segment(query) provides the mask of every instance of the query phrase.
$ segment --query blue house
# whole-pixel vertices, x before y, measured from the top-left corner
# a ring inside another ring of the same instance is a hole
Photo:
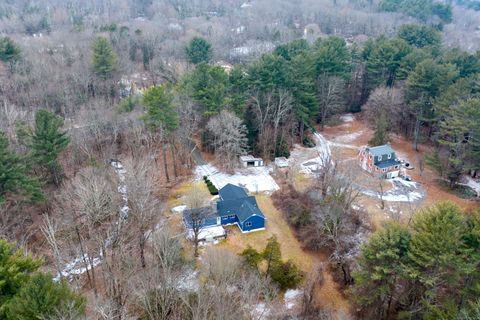
[[[244,188],[230,184],[228,184],[219,190],[219,196],[220,198],[215,207],[209,207],[187,210],[184,211],[184,221],[185,225],[188,229],[192,229],[192,225],[196,226],[200,225],[204,228],[216,226],[223,226],[236,224],[243,233],[248,232],[261,230],[265,230],[265,217],[259,208],[255,197],[248,195]]]

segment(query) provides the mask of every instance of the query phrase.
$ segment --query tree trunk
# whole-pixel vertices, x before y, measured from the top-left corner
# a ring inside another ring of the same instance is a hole
[[[144,255],[145,247],[145,239],[143,230],[142,229],[141,234],[139,239],[140,257],[142,269],[146,267],[145,254]]]
[[[163,143],[162,149],[163,151],[163,158],[165,174],[167,181],[168,184],[170,182],[170,178],[169,178],[167,162],[166,151],[167,146],[166,143]]]
[[[414,136],[413,147],[415,151],[418,151],[418,146],[419,134],[421,121],[420,120],[417,115],[417,118],[415,123],[414,132]]]
[[[176,178],[178,177],[177,170],[176,159],[174,147],[173,141],[172,143],[170,143],[171,152],[172,156],[173,167],[174,171],[174,177]]]
[[[87,275],[88,283],[89,281],[90,285],[94,292],[95,297],[97,297],[97,291],[94,278],[94,274],[90,275],[90,271],[88,267],[89,263],[85,257],[86,253],[83,246],[83,242],[82,242],[78,225],[76,225],[75,228],[75,232],[78,238],[80,251],[81,255],[82,255],[82,259],[84,263]],[[90,270],[93,271],[93,268]]]

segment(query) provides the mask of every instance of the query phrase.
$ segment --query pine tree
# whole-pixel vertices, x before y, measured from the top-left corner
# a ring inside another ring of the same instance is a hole
[[[85,312],[85,299],[81,296],[73,292],[65,281],[58,282],[54,282],[50,274],[37,273],[25,284],[8,304],[6,308],[6,319],[15,320],[48,319],[62,316],[72,320],[77,319],[83,319]]]
[[[37,180],[28,176],[28,170],[24,162],[26,161],[9,149],[9,143],[7,138],[3,132],[0,132],[0,205],[5,201],[7,194],[12,193],[25,193],[33,200],[37,201],[44,199],[39,184]]]
[[[405,266],[406,276],[415,288],[416,296],[412,297],[414,301],[420,301],[421,305],[413,306],[415,308],[422,305],[426,307],[425,314],[427,318],[432,318],[427,315],[440,312],[451,303],[457,305],[460,301],[459,297],[464,285],[463,279],[468,275],[476,271],[474,262],[469,259],[472,250],[466,244],[464,238],[468,231],[466,220],[460,208],[452,203],[442,203],[433,207],[423,210],[415,216],[413,223],[413,231],[408,254],[408,261]],[[444,295],[445,290],[451,293]]]
[[[394,305],[401,297],[402,291],[399,286],[403,273],[402,265],[406,262],[411,236],[410,231],[405,227],[396,223],[389,223],[381,230],[373,234],[365,245],[363,246],[361,256],[358,262],[359,266],[358,271],[354,273],[355,287],[353,291],[356,301],[365,308],[370,309],[370,315],[372,319],[388,319],[390,312],[394,309]]]
[[[413,146],[415,150],[418,150],[418,144],[420,137],[420,130],[422,123],[426,123],[430,124],[435,121],[436,115],[433,106],[434,99],[439,96],[440,92],[448,87],[459,74],[453,65],[442,65],[431,59],[426,59],[417,65],[412,73],[408,77],[405,92],[406,101],[415,116],[414,137]]]
[[[232,88],[229,83],[229,75],[219,66],[211,66],[205,63],[199,63],[193,73],[185,78],[183,85],[184,88],[190,96],[194,98],[197,103],[202,107],[202,112],[204,116],[209,117],[220,113],[228,103],[228,95],[229,89],[232,93]]]
[[[166,152],[167,144],[168,140],[172,139],[172,134],[178,126],[179,120],[178,114],[175,109],[173,102],[173,97],[171,85],[165,84],[164,85],[152,87],[145,92],[143,99],[143,103],[146,108],[146,113],[142,118],[150,129],[153,131],[161,131],[163,142],[163,156],[164,168],[167,181],[168,183],[170,179],[168,172]],[[175,157],[172,143],[170,143],[173,159],[175,177],[177,175],[176,170]]]
[[[198,64],[204,62],[208,63],[212,58],[212,48],[210,43],[204,39],[199,37],[195,37],[190,41],[189,45],[185,49],[188,61],[194,64]]]
[[[22,287],[26,285],[29,281],[32,273],[38,270],[42,264],[41,259],[35,259],[30,255],[25,254],[22,249],[16,249],[14,244],[0,239],[0,318],[4,318],[6,307],[13,297],[18,294]]]
[[[92,47],[92,63],[94,72],[101,78],[106,79],[110,77],[115,70],[117,66],[118,59],[116,54],[106,38],[102,37],[97,37],[94,41]]]
[[[389,124],[386,117],[385,112],[381,112],[378,118],[376,119],[374,136],[369,141],[369,145],[373,147],[376,146],[384,145],[384,144],[388,143],[389,139],[388,128]]]
[[[0,60],[1,60],[5,62],[13,62],[19,59],[20,55],[20,48],[8,37],[4,37],[0,38]]]
[[[146,115],[142,118],[152,130],[159,129],[165,130],[167,133],[171,133],[177,128],[179,119],[174,107],[172,90],[171,86],[167,85],[156,86],[150,88],[144,93],[143,102],[146,108]]]
[[[30,148],[31,157],[32,161],[40,167],[46,174],[49,179],[56,185],[60,184],[62,172],[62,167],[58,161],[58,157],[67,147],[70,141],[66,131],[61,131],[61,127],[63,126],[63,119],[56,115],[44,109],[39,109],[35,115],[35,126],[30,138],[27,143]]]
[[[275,269],[280,267],[282,263],[281,258],[281,252],[280,245],[276,237],[277,236],[272,236],[267,240],[267,244],[263,252],[262,253],[263,257],[267,264],[266,274],[269,274],[275,270]]]

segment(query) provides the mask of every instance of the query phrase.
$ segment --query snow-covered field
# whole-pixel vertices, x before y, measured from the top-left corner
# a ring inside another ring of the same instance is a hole
[[[236,185],[245,187],[248,191],[253,193],[258,192],[272,192],[279,189],[278,185],[270,174],[272,168],[268,166],[247,168],[237,170],[233,175],[221,172],[215,167],[209,164],[205,165],[197,166],[196,171],[195,171],[197,179],[201,179],[203,176],[207,176],[214,185],[219,189],[228,184],[229,183]]]

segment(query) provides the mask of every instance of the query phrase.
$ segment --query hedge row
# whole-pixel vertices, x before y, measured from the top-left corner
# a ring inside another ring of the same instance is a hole
[[[218,190],[208,178],[207,176],[203,176],[203,178],[208,188],[211,195],[218,195]]]

